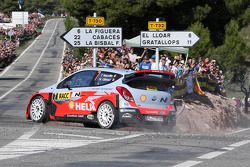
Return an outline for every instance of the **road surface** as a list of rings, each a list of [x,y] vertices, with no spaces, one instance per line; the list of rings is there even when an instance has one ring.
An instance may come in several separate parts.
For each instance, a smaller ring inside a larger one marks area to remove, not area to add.
[[[85,128],[79,124],[75,124],[55,122],[50,122],[46,124],[36,124],[25,119],[25,108],[31,93],[54,83],[58,80],[64,44],[60,37],[65,31],[62,19],[55,19],[47,22],[43,32],[21,56],[8,68],[0,74],[0,167],[10,166],[15,167],[26,166],[30,167],[51,166],[60,167],[87,166],[91,167],[104,166],[112,167],[116,166],[123,167],[171,166],[182,167],[188,167],[192,166],[203,167],[236,167],[241,166],[248,167],[250,163],[250,130],[246,129],[236,132],[230,133],[210,134],[185,134],[161,132],[155,129],[139,128],[123,128],[115,130],[107,130],[91,128]]]

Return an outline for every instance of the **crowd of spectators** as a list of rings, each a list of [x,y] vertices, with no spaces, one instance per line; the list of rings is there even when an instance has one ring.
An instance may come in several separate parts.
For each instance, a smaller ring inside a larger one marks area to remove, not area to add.
[[[37,36],[41,33],[37,32],[38,28],[42,26],[44,24],[44,20],[42,19],[38,13],[31,13],[33,14],[29,14],[29,23],[23,26],[20,26],[9,29],[6,29],[2,27],[0,27],[0,68],[2,68],[6,66],[13,61],[16,55],[15,56],[16,47],[17,49],[20,45],[26,38],[29,39],[33,36]],[[11,19],[10,16],[1,13],[0,18],[0,22],[10,22]],[[11,37],[9,36],[11,33]]]
[[[120,48],[97,48],[97,66],[99,67],[118,68],[122,69],[143,70],[157,70],[156,60],[155,62],[156,57],[152,52],[145,48],[141,54],[135,54],[133,48],[128,48],[124,46]],[[167,54],[168,53],[164,53],[159,55],[159,70],[164,71],[169,71],[173,72],[176,76],[176,78],[181,78],[185,77],[190,74],[192,75],[195,73],[207,74],[211,79],[215,80],[222,85],[224,81],[224,76],[222,71],[216,61],[212,59],[200,57],[198,60],[193,58],[188,58],[187,61],[185,56],[181,54],[176,55],[172,57]],[[74,57],[73,51],[68,48],[65,51],[65,55],[63,63],[65,77],[66,76],[87,66],[92,67],[92,50],[90,49],[86,51],[83,55],[81,60]]]

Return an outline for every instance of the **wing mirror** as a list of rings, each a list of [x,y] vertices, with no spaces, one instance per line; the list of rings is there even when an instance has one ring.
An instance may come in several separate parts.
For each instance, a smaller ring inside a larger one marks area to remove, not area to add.
[[[68,83],[66,84],[66,88],[68,88],[68,90],[72,90],[72,89]]]

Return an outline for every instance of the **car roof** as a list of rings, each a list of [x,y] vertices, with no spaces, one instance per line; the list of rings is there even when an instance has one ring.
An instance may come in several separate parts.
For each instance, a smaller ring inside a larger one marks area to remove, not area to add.
[[[96,68],[90,67],[92,68],[85,68],[81,70],[77,71],[77,72],[89,70],[101,71],[108,72],[117,73],[123,75],[125,75],[135,73],[135,71],[133,70],[122,69],[110,68]]]

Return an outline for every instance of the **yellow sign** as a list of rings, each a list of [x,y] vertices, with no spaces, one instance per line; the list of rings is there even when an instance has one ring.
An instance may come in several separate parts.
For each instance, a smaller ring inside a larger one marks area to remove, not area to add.
[[[104,17],[86,17],[86,25],[91,26],[97,25],[98,26],[103,26],[105,24],[105,20]]]
[[[165,21],[157,21],[159,22],[153,21],[149,21],[148,24],[148,29],[151,30],[166,30],[166,28],[167,26]]]
[[[62,92],[54,94],[54,98],[52,98],[56,101],[66,101],[70,99],[70,92]]]

